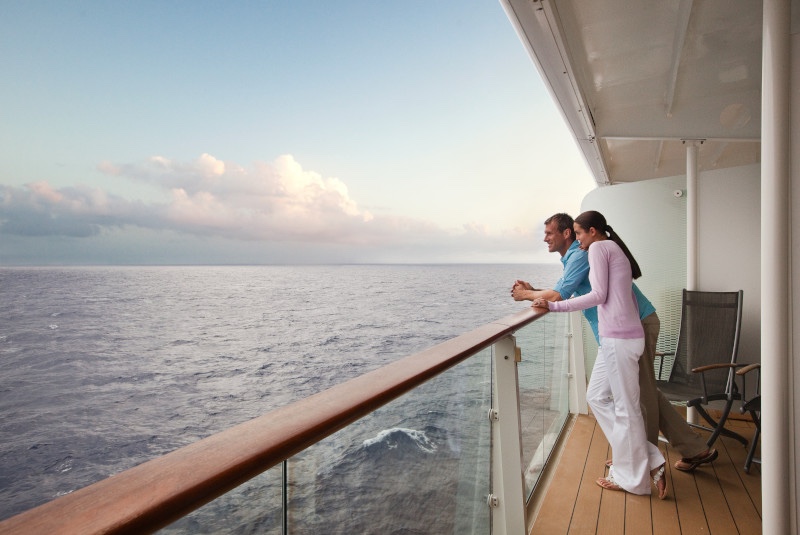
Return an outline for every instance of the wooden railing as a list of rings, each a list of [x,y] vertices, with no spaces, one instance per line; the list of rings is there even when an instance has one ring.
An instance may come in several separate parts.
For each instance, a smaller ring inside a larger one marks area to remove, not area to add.
[[[152,532],[169,524],[404,394],[545,314],[542,310],[526,309],[341,384],[152,460],[8,519],[0,523],[0,534],[138,534]]]

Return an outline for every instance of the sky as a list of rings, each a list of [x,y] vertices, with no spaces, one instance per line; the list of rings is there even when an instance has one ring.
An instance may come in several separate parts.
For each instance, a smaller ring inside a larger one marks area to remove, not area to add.
[[[498,0],[311,1],[73,2],[0,0],[0,265],[123,264],[482,263],[557,262],[542,243],[544,218],[561,210],[577,215],[582,199],[595,185],[575,142]]]

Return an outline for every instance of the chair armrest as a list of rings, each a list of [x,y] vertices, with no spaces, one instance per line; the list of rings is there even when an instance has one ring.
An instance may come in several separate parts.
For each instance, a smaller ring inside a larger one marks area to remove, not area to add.
[[[692,373],[699,373],[700,376],[703,394],[703,404],[708,397],[705,376],[705,372],[715,370],[722,370],[727,369],[729,375],[724,393],[728,398],[730,400],[732,396],[736,394],[738,388],[733,376],[730,371],[744,364],[727,363],[718,363],[697,367],[692,369]]]
[[[706,371],[717,369],[734,368],[740,367],[745,365],[741,364],[725,363],[718,363],[716,364],[712,364],[698,367],[691,370],[694,373],[702,373]]]
[[[746,365],[740,369],[736,371],[736,375],[742,376],[751,371],[760,368],[760,363],[754,363],[752,364]]]
[[[741,391],[742,393],[742,403],[740,411],[743,414],[752,409],[752,401],[760,397],[760,363],[746,364],[740,369],[735,372],[737,376],[741,377],[742,387]],[[755,390],[751,398],[747,398],[746,378],[747,374],[756,369]]]

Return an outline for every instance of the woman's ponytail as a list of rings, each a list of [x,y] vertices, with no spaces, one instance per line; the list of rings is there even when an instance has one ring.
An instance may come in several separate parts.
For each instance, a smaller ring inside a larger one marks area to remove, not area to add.
[[[630,251],[619,236],[606,221],[605,217],[600,213],[596,211],[586,211],[574,219],[580,226],[587,230],[592,227],[605,234],[620,247],[630,262],[633,279],[638,279],[642,274],[640,267]]]
[[[632,275],[632,279],[638,279],[642,274],[640,267],[630,251],[623,241],[613,229],[607,225],[607,229],[610,239],[616,243],[620,247],[627,257],[631,265]]]

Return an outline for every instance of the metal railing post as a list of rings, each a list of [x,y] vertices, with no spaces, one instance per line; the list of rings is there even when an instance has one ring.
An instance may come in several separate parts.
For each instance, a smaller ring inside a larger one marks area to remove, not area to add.
[[[284,460],[282,463],[282,535],[288,535],[289,531],[288,526],[288,460]]]
[[[586,393],[587,379],[583,346],[583,337],[582,333],[580,312],[571,312],[569,316],[568,334],[569,342],[569,410],[571,414],[588,414],[588,407],[586,399]]]
[[[492,421],[492,493],[489,497],[489,504],[492,508],[492,533],[511,535],[525,535],[525,511],[524,480],[522,472],[522,454],[520,426],[519,393],[517,366],[519,354],[514,337],[509,335],[496,342],[492,347],[494,372],[493,401],[490,417]]]

